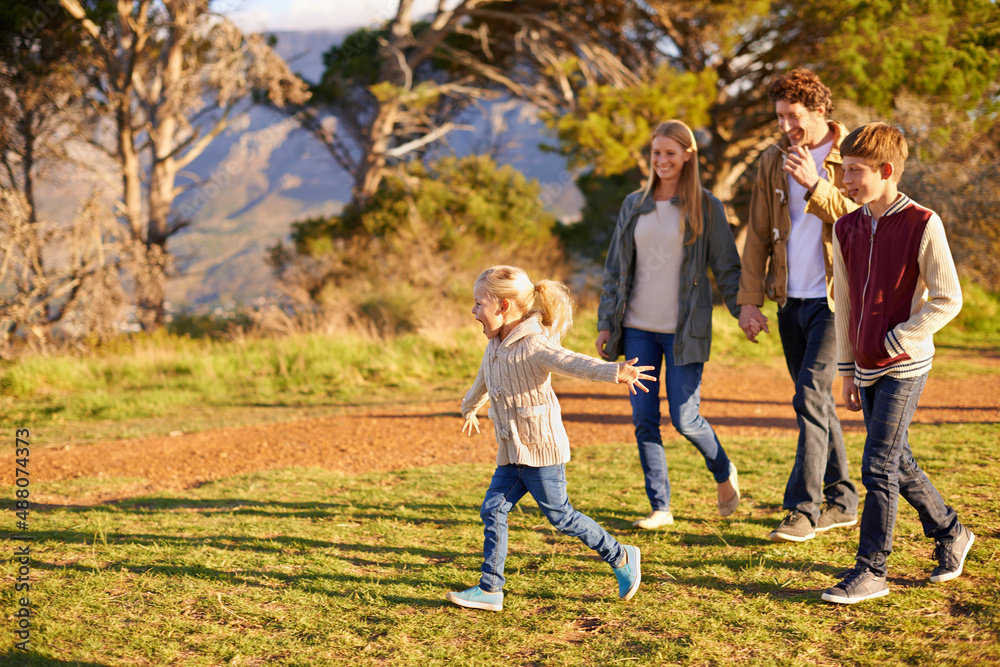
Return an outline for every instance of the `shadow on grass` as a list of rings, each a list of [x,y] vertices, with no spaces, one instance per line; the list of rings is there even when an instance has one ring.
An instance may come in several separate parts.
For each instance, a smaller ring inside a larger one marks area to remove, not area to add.
[[[591,394],[580,392],[559,392],[556,386],[556,394],[560,401],[569,399],[621,401],[625,404],[629,404],[629,397],[627,393],[621,395],[605,394]],[[791,410],[791,400],[783,401],[769,401],[750,399],[744,399],[728,397],[715,397],[709,398],[702,396],[700,400],[703,405],[707,403],[730,403],[752,405],[769,405],[788,406]]]
[[[392,604],[428,607],[448,607],[443,595],[448,586],[461,591],[470,581],[441,582],[442,568],[452,568],[457,561],[478,558],[476,551],[414,545],[396,546],[350,540],[331,522],[329,540],[281,534],[259,536],[223,534],[198,535],[181,532],[184,526],[158,531],[116,533],[110,525],[103,533],[90,530],[38,532],[35,539],[88,547],[169,549],[177,551],[175,556],[146,564],[131,556],[109,553],[110,559],[93,565],[76,562],[82,556],[54,562],[33,561],[34,569],[53,572],[72,571],[87,575],[116,571],[142,577],[204,580],[267,591],[290,587],[333,597],[376,597]],[[810,560],[766,561],[766,576],[741,585],[699,573],[721,567],[739,571],[758,566],[746,554],[771,543],[765,536],[773,520],[746,520],[762,526],[760,538],[727,532],[727,524],[703,519],[690,519],[693,529],[665,534],[673,544],[737,547],[745,552],[741,555],[699,561],[696,573],[690,561],[678,558],[659,560],[654,543],[645,547],[643,578],[650,585],[681,585],[758,596],[821,602],[816,590],[793,587],[796,576],[810,571],[835,576],[844,570],[843,565],[819,564]],[[288,519],[337,518],[353,529],[380,520],[450,527],[479,525],[478,506],[446,503],[405,503],[406,517],[399,508],[378,503],[269,502],[232,499],[201,499],[146,498],[110,504],[119,511],[155,520],[158,513],[169,513],[176,520],[178,510],[190,510],[197,515],[209,516],[220,512]],[[208,549],[231,553],[259,554],[283,557],[329,558],[341,562],[347,571],[286,571],[275,566],[241,568],[239,554],[230,568],[217,568],[182,555]],[[511,525],[511,571],[549,570],[549,558],[519,549],[517,533],[552,532],[552,539],[573,546],[577,541],[553,531],[537,508],[528,505]],[[606,507],[589,508],[586,512],[625,542],[649,543],[656,535],[636,530]],[[611,574],[586,565],[576,574],[599,583]],[[74,508],[63,511],[81,515],[95,512],[93,508]],[[594,556],[583,546],[575,556],[585,560]],[[467,519],[447,518],[444,512],[466,515]],[[411,590],[416,595],[399,595],[400,587]],[[473,568],[463,578],[472,579],[479,575]],[[895,582],[920,587],[921,583]]]
[[[109,667],[109,663],[71,660],[64,660],[42,656],[31,650],[24,652],[15,649],[0,654],[0,665],[7,665],[23,667]]]

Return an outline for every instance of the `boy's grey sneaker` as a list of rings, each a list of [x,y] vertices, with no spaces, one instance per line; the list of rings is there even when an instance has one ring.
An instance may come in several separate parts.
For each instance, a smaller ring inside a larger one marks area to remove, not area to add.
[[[458,592],[449,592],[445,595],[447,600],[459,606],[469,608],[481,609],[489,611],[501,611],[503,607],[503,592],[491,593],[484,591],[477,585],[464,591]]]
[[[884,596],[889,593],[886,577],[877,577],[869,568],[854,568],[839,584],[824,591],[821,597],[825,601],[843,604],[853,604],[865,600]]]
[[[839,527],[849,527],[858,523],[858,514],[848,514],[844,512],[837,506],[824,503],[821,512],[814,529],[816,533]]]
[[[930,581],[934,583],[946,582],[959,576],[963,570],[964,561],[975,539],[974,534],[963,525],[959,537],[950,541],[936,540],[934,559],[940,563],[932,572]]]
[[[623,545],[626,555],[624,561],[617,567],[613,568],[619,587],[619,594],[621,599],[628,600],[632,598],[636,592],[641,582],[640,555],[640,550],[636,547],[629,545]]]
[[[802,542],[815,537],[815,530],[811,522],[808,517],[801,513],[793,510],[785,517],[776,529],[769,534],[769,540],[777,542]]]

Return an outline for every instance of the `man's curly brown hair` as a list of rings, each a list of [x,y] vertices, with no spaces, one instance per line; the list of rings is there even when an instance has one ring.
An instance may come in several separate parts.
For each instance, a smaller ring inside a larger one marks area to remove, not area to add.
[[[792,104],[800,103],[811,111],[816,111],[823,106],[828,116],[833,109],[831,90],[818,78],[814,71],[803,68],[790,71],[773,81],[768,90],[769,99],[774,103],[783,100]]]

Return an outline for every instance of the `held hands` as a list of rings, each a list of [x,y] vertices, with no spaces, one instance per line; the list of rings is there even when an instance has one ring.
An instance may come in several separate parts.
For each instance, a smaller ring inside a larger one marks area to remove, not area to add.
[[[466,417],[466,418],[462,428],[462,433],[465,434],[468,428],[468,435],[472,437],[474,428],[476,434],[480,433],[479,421],[477,416],[474,412]]]
[[[803,187],[810,191],[814,189],[820,179],[815,162],[810,151],[806,148],[801,146],[791,146],[786,155],[783,170],[790,175]]]
[[[652,370],[654,366],[634,366],[638,359],[637,357],[632,359],[618,364],[617,382],[628,384],[631,393],[636,394],[635,386],[637,386],[644,392],[648,393],[649,390],[639,381],[644,380],[656,381],[654,377],[644,373],[644,371]]]
[[[849,411],[856,412],[861,410],[860,397],[860,390],[853,377],[845,376],[843,379],[843,384],[842,395],[844,400],[845,406]]]
[[[744,333],[747,339],[756,344],[757,342],[756,337],[760,332],[769,333],[768,320],[756,305],[748,304],[741,305],[739,320],[739,327]]]

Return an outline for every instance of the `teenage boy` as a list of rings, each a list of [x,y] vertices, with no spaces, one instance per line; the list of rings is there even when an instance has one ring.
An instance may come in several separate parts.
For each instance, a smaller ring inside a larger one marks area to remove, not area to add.
[[[847,192],[861,208],[840,218],[834,226],[834,289],[838,299],[835,317],[839,376],[844,376],[843,397],[849,411],[862,410],[867,433],[862,462],[862,482],[866,490],[855,568],[838,584],[821,594],[824,601],[848,604],[887,595],[887,559],[892,549],[893,529],[900,495],[916,509],[925,535],[936,542],[934,557],[939,563],[929,576],[932,583],[944,582],[961,575],[966,556],[975,539],[914,460],[908,439],[908,428],[931,367],[934,349],[932,336],[958,313],[962,304],[960,284],[940,217],[896,190],[909,149],[901,131],[883,123],[871,123],[850,133],[841,144]]]
[[[830,89],[809,69],[796,69],[774,80],[768,91],[784,136],[761,154],[751,202],[748,229],[742,257],[742,273],[737,302],[741,306],[739,326],[752,343],[760,332],[769,332],[767,319],[760,310],[766,296],[778,302],[778,327],[786,364],[796,387],[792,402],[799,431],[793,466],[786,485],[782,503],[787,515],[769,535],[770,540],[801,542],[815,537],[818,532],[857,524],[858,492],[849,475],[848,462],[832,387],[836,374],[834,319],[830,294],[832,283],[832,223],[858,206],[842,192],[842,166],[839,146],[847,131],[842,124],[827,119],[833,108]]]

